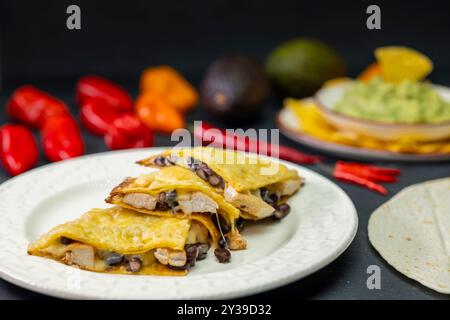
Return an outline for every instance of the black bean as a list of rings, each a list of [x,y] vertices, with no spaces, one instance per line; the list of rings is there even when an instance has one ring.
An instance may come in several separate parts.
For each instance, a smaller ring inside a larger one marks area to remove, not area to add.
[[[214,175],[216,173],[205,164],[205,167],[204,165],[203,169],[208,176]]]
[[[162,192],[158,194],[158,201],[161,202],[165,202],[166,200],[166,193],[164,192]]]
[[[177,194],[176,190],[173,190],[166,192],[166,201],[172,201],[176,200],[177,196]]]
[[[155,158],[154,161],[153,161],[156,166],[164,167],[166,164],[165,157],[161,156],[159,156]]]
[[[216,228],[222,230],[222,233],[226,234],[227,233],[231,231],[231,227],[227,220],[219,214],[216,213],[210,216]],[[218,222],[217,223],[217,218],[220,221]]]
[[[220,248],[226,248],[227,246],[227,241],[226,237],[220,237],[218,241],[218,244]]]
[[[68,245],[74,242],[75,241],[71,239],[63,236],[60,237],[60,242],[65,245]]]
[[[156,210],[162,211],[166,211],[170,209],[167,203],[163,202],[158,202],[156,205]]]
[[[215,226],[222,231],[222,233],[226,234],[231,231],[231,226],[221,215],[215,214],[211,216],[211,218]]]
[[[178,202],[176,201],[177,197],[177,194],[176,190],[172,190],[165,193],[165,202],[169,208],[173,208],[177,206],[178,206]]]
[[[272,206],[277,203],[279,199],[276,193],[270,193],[270,191],[266,188],[261,188],[260,191],[261,198],[267,203]]]
[[[279,200],[279,196],[275,193],[271,193],[269,196],[269,197],[273,203],[277,203]]]
[[[201,167],[199,168],[195,171],[197,175],[201,178],[206,181],[207,179],[208,181],[208,175],[206,171],[204,170],[206,169]]]
[[[170,269],[178,271],[189,269],[190,265],[187,263],[183,266],[173,266],[168,264],[167,267]]]
[[[195,171],[201,167],[207,166],[204,163],[191,157],[188,157],[186,163],[187,161],[187,166],[193,171]]]
[[[177,156],[173,155],[166,157],[165,161],[166,165],[176,165],[176,162],[177,164],[179,158]]]
[[[221,180],[221,179],[218,175],[214,174],[212,175],[208,178],[208,180],[209,184],[213,186],[218,186],[220,184]]]
[[[242,231],[245,225],[245,220],[241,217],[239,217],[236,221],[236,228],[239,230],[237,231]]]
[[[231,258],[231,254],[229,250],[224,248],[216,248],[214,252],[214,253],[216,257],[220,263],[225,263],[229,262]]]
[[[137,257],[132,257],[128,262],[127,260],[126,270],[130,272],[137,272],[141,269],[142,265],[142,261]]]
[[[218,186],[219,188],[224,189],[225,189],[225,182],[223,178],[221,176],[220,178],[220,182]]]
[[[186,263],[190,265],[190,266],[194,266],[197,258],[199,254],[199,250],[196,244],[189,244],[185,246],[187,261]]]
[[[283,219],[285,217],[289,214],[290,210],[290,206],[287,204],[281,204],[275,207],[276,210],[274,214],[274,218],[278,219],[279,220]]]
[[[201,260],[205,259],[207,255],[207,251],[208,252],[210,247],[209,244],[203,244],[199,243],[201,244],[197,244],[197,246],[199,253],[197,259],[198,261]]]
[[[197,261],[200,261],[206,259],[207,255],[207,251],[206,253],[199,253],[198,258],[197,256]]]
[[[262,187],[261,189],[260,187],[260,193],[262,199],[263,197],[263,199],[267,196],[268,192],[269,192],[267,188]]]
[[[122,263],[124,259],[124,256],[116,253],[111,253],[106,257],[105,261],[107,265],[111,266],[118,265]]]

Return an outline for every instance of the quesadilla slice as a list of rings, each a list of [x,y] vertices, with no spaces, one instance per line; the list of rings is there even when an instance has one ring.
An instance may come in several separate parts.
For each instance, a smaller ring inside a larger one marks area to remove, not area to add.
[[[269,217],[282,218],[288,214],[290,210],[289,205],[285,203],[288,198],[299,190],[303,184],[303,180],[296,170],[292,170],[281,164],[250,154],[221,149],[206,147],[197,147],[182,149],[169,149],[160,154],[136,162],[142,165],[152,167],[163,167],[178,166],[190,170],[207,183],[217,192],[223,195],[226,200],[241,211],[241,216],[246,219],[257,220]]]
[[[106,209],[93,209],[86,213],[79,219],[56,226],[28,247],[28,254],[48,258],[87,270],[107,273],[153,275],[186,275],[190,266],[194,266],[196,261],[205,258],[211,243],[216,243],[218,236],[218,232],[210,220],[201,215],[193,214],[189,218],[165,217],[146,215],[121,207],[114,207]]]
[[[239,210],[225,200],[223,196],[215,191],[213,187],[193,172],[177,166],[170,166],[149,174],[144,174],[134,178],[128,178],[112,190],[106,202],[117,205],[151,215],[170,216],[189,216],[193,214],[201,214],[212,222],[226,240],[230,249],[235,250],[246,248],[246,241],[240,234],[236,225],[239,218]]]

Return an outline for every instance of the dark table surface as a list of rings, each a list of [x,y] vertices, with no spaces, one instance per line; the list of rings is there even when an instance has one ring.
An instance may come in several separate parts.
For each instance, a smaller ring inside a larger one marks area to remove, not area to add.
[[[359,226],[355,239],[347,250],[331,264],[306,278],[277,289],[249,297],[249,299],[448,299],[448,296],[440,294],[428,289],[398,273],[383,260],[372,248],[367,238],[367,224],[370,214],[379,206],[406,186],[423,181],[450,176],[450,163],[400,163],[376,162],[380,164],[395,165],[403,171],[399,183],[389,186],[390,194],[386,197],[374,193],[356,186],[338,182],[339,186],[349,195],[356,207],[359,218]],[[48,91],[67,102],[75,113],[77,109],[73,97],[73,89],[75,78],[57,82],[43,81],[32,83]],[[7,299],[51,299],[46,296],[23,289],[0,279],[0,300]],[[245,124],[244,127],[265,128],[274,128],[274,118],[280,104],[280,99],[272,97],[263,108],[262,116],[254,122]],[[102,139],[83,130],[86,146],[86,153],[93,153],[107,151]],[[367,269],[369,265],[378,265],[381,270],[381,289],[369,290],[366,285],[368,276]],[[188,115],[188,120],[209,120],[220,126],[226,125],[209,118],[200,107]],[[306,152],[317,153],[316,151],[304,147],[281,136],[280,143]],[[0,94],[0,105],[4,106],[6,101],[16,84],[10,84]],[[135,95],[137,94],[137,79],[120,82],[125,86]],[[169,136],[157,135],[155,145],[160,146],[171,145]],[[10,177],[4,170],[0,168],[0,182],[6,181]],[[9,121],[2,111],[0,118],[0,124]],[[39,165],[47,163],[42,156]],[[192,81],[197,84],[199,80],[194,77]],[[329,156],[330,161],[337,160]]]

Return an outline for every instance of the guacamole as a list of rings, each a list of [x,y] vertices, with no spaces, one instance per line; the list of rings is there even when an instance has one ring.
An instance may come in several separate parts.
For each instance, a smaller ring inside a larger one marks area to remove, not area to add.
[[[381,122],[396,123],[406,123],[410,124],[419,123],[436,123],[450,121],[450,102],[444,100],[429,84],[418,82],[404,81],[398,84],[386,83],[380,78],[376,78],[367,83],[358,81],[346,91],[334,107],[334,111],[345,115],[363,119]]]

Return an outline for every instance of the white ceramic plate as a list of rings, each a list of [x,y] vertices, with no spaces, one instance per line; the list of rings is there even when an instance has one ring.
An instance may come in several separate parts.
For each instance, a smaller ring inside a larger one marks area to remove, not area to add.
[[[107,207],[103,200],[112,188],[126,177],[151,170],[135,165],[134,161],[162,151],[161,147],[152,149],[112,152],[91,155],[41,167],[9,180],[0,186],[0,277],[20,286],[49,295],[67,298],[106,299],[217,299],[244,296],[275,288],[302,278],[323,267],[339,256],[348,246],[354,237],[357,227],[357,214],[351,201],[343,191],[327,179],[305,168],[286,163],[289,167],[297,169],[306,179],[305,188],[291,199],[292,212],[281,222],[265,222],[248,226],[242,231],[248,240],[248,249],[232,253],[232,261],[227,264],[218,264],[211,252],[206,260],[199,262],[186,277],[111,275],[84,271],[47,259],[27,255],[26,250],[29,243],[56,225],[76,218],[92,207]]]
[[[341,144],[322,140],[308,134],[301,129],[301,125],[291,110],[285,107],[280,110],[276,118],[277,126],[284,135],[293,140],[307,146],[329,154],[335,155],[341,158],[355,159],[367,161],[379,160],[417,162],[444,161],[450,161],[450,153],[430,153],[426,154],[412,153],[404,153],[366,148]],[[310,102],[311,98],[306,98],[304,102]]]
[[[418,140],[424,142],[440,140],[450,137],[450,122],[434,124],[395,124],[376,121],[371,121],[348,116],[339,113],[334,110],[335,105],[341,98],[346,90],[353,85],[353,80],[332,86],[326,87],[319,90],[314,97],[324,118],[330,123],[341,130],[345,130],[382,140],[393,141],[398,140],[406,136],[413,137]],[[445,101],[450,101],[450,88],[448,87],[431,84],[430,85]]]

